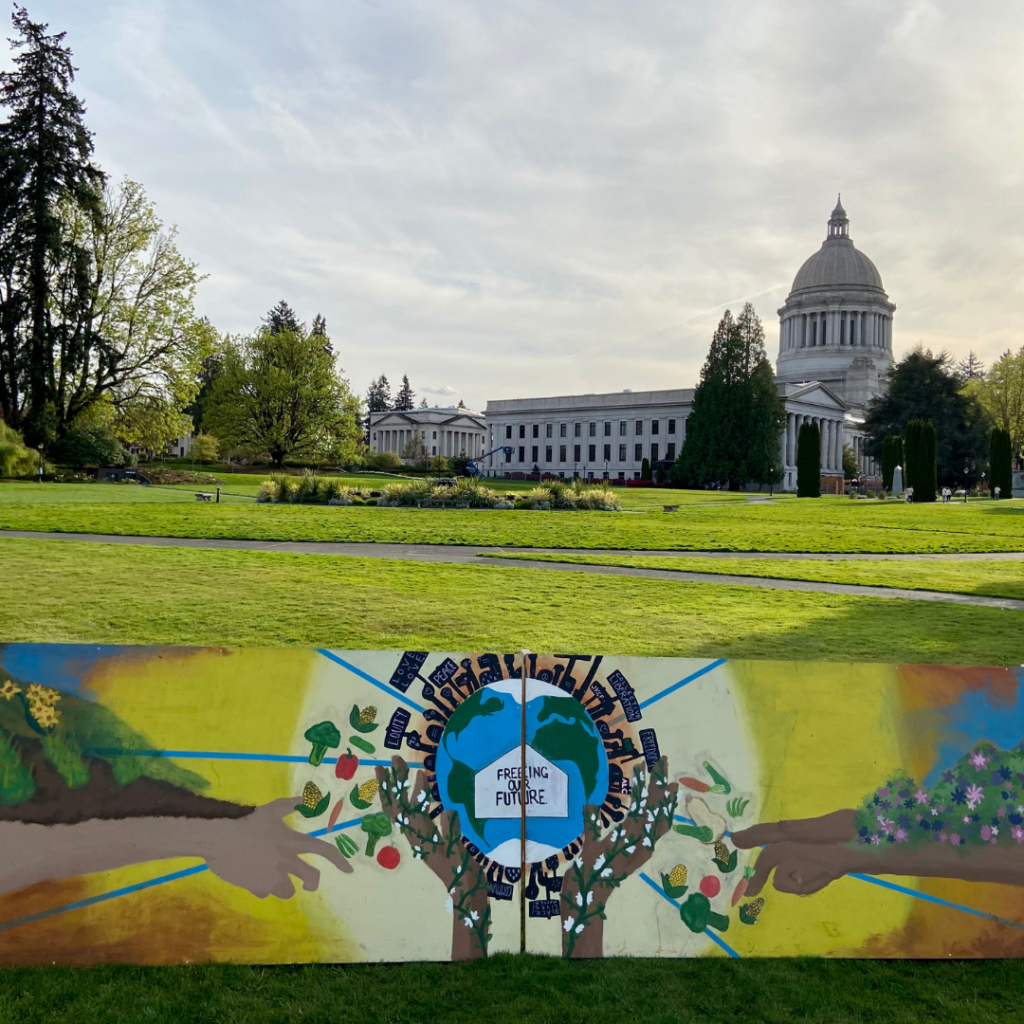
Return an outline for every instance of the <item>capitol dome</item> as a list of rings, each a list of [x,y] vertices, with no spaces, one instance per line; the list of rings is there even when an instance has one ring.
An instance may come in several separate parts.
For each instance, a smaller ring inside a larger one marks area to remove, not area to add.
[[[850,405],[863,406],[884,387],[885,373],[892,365],[892,316],[896,306],[889,301],[880,274],[872,261],[855,247],[849,235],[849,217],[839,200],[829,218],[827,235],[819,250],[809,257],[798,270],[785,304],[780,310],[780,345],[777,366],[779,380],[791,382],[822,381]]]

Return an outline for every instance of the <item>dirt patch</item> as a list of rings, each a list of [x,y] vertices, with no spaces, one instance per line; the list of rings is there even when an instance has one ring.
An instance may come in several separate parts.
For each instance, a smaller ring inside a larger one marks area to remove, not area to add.
[[[141,817],[240,818],[252,812],[253,807],[202,796],[167,782],[143,776],[125,786],[118,783],[109,764],[99,759],[83,758],[89,768],[89,783],[83,787],[71,791],[45,756],[38,741],[15,738],[14,743],[33,776],[37,790],[31,799],[13,807],[0,806],[0,819],[39,824],[71,824],[91,819],[117,819]]]

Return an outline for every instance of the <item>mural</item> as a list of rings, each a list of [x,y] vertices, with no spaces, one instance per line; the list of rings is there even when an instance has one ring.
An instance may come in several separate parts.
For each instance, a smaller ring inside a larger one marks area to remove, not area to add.
[[[519,653],[383,652],[5,645],[0,657],[0,964],[62,963],[291,962],[472,958],[521,949],[568,957],[809,955],[906,957],[1024,955],[1024,669],[752,662]]]

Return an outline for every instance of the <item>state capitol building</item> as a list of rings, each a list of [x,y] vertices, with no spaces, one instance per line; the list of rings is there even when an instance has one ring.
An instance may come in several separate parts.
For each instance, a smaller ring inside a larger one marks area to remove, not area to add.
[[[863,454],[863,420],[868,402],[883,391],[892,364],[892,319],[896,306],[889,301],[876,266],[852,244],[847,213],[838,201],[828,221],[827,238],[799,269],[784,305],[779,309],[780,331],[775,381],[786,411],[786,428],[779,438],[784,490],[796,490],[796,442],[800,425],[809,419],[821,428],[822,490],[843,491],[842,453],[844,444],[854,449],[863,475],[877,476],[877,465]],[[482,417],[464,410],[418,410],[375,414],[371,424],[371,449],[399,451],[403,438],[419,431],[430,454],[454,454],[438,414],[451,413],[465,432],[469,456],[491,452],[480,466],[485,475],[494,477],[538,473],[570,478],[625,480],[639,478],[644,457],[653,465],[675,461],[686,435],[686,424],[692,408],[694,389],[669,389],[656,391],[490,400]],[[434,447],[441,426],[441,447]],[[417,422],[429,414],[431,424]]]

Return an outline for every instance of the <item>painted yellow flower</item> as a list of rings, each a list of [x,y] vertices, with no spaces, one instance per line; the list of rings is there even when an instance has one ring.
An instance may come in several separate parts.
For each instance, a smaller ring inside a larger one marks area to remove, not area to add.
[[[9,701],[17,694],[21,692],[21,688],[14,683],[13,680],[7,679],[0,687],[0,697],[2,697]]]
[[[34,683],[29,686],[27,697],[30,703],[38,703],[51,706],[61,699],[61,693],[57,690],[45,687],[38,684]]]
[[[59,713],[53,706],[49,705],[36,704],[32,705],[30,709],[38,725],[42,728],[47,729],[52,728],[57,724],[59,717]]]

